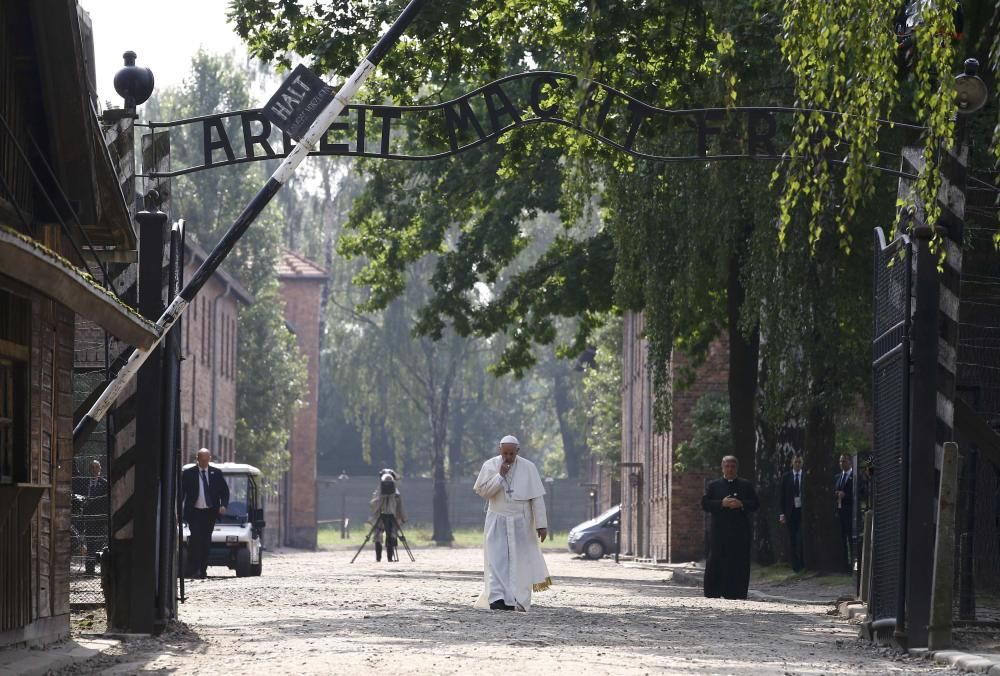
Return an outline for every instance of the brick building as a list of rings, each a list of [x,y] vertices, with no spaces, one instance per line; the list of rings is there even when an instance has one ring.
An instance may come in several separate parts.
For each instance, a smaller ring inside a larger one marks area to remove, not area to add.
[[[93,61],[88,23],[73,0],[33,3],[0,1],[0,223],[0,648],[21,643],[45,643],[69,636],[71,553],[81,543],[71,533],[71,489],[73,457],[75,322],[87,319],[124,342],[146,350],[155,339],[155,329],[125,306],[86,270],[97,256],[127,258],[136,251],[136,237],[116,172],[104,143],[95,108]]]
[[[321,293],[328,276],[326,271],[311,261],[291,251],[285,251],[277,265],[282,295],[286,304],[285,315],[287,323],[296,336],[299,348],[308,360],[308,390],[304,406],[297,414],[289,444],[291,463],[282,491],[284,498],[284,545],[315,550],[317,543],[316,483],[318,379],[321,341],[320,328]]]
[[[181,346],[184,357],[181,367],[181,398],[180,402],[182,458],[184,462],[193,461],[198,448],[209,448],[215,462],[235,462],[237,454],[235,446],[237,353],[238,345],[238,316],[241,305],[250,305],[254,300],[247,290],[230,274],[219,268],[205,285],[185,315],[182,325]],[[208,256],[204,249],[188,237],[185,247],[184,279],[189,279]]]
[[[626,313],[623,325],[623,439],[620,489],[623,508],[621,542],[621,553],[641,558],[672,561],[696,560],[704,557],[704,515],[700,506],[705,481],[712,473],[674,471],[674,448],[691,437],[690,414],[698,399],[710,392],[726,393],[728,376],[728,343],[724,337],[713,343],[705,362],[693,370],[693,378],[682,387],[679,380],[689,372],[687,358],[676,350],[672,357],[670,380],[673,394],[671,429],[667,434],[654,434],[652,414],[653,397],[647,359],[648,343],[643,337],[644,319],[642,314]]]

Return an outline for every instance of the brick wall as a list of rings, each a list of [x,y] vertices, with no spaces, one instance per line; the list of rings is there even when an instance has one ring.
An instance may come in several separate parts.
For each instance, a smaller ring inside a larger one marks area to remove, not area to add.
[[[701,499],[704,493],[705,482],[717,474],[712,472],[687,472],[672,474],[672,499],[669,560],[673,562],[696,561],[704,558],[706,549],[705,542],[705,514],[701,507]]]
[[[620,485],[624,516],[622,524],[622,552],[643,558],[665,558],[668,554],[668,522],[670,447],[670,435],[654,434],[652,415],[653,399],[647,359],[648,342],[642,337],[645,327],[643,314],[626,313],[623,322],[623,441]]]
[[[623,509],[622,532],[622,552],[642,558],[677,561],[703,558],[704,518],[700,506],[705,474],[677,474],[673,472],[674,450],[679,443],[689,439],[692,433],[690,415],[696,401],[708,392],[726,392],[728,380],[728,343],[724,336],[713,343],[704,362],[695,368],[689,358],[678,351],[673,353],[669,376],[672,387],[672,409],[671,430],[665,434],[654,434],[652,416],[653,394],[647,359],[648,343],[643,337],[644,319],[641,313],[626,313],[623,323],[622,462],[620,481]],[[635,481],[640,471],[642,482]]]
[[[181,347],[185,359],[181,363],[181,397],[180,401],[182,458],[184,462],[193,462],[197,450],[203,447],[208,448],[216,462],[230,462],[238,460],[238,451],[235,447],[236,415],[236,386],[239,301],[219,275],[214,275],[205,285],[182,320]],[[185,279],[190,279],[196,269],[196,261],[188,260],[185,266]]]
[[[724,333],[710,347],[705,361],[693,370],[694,379],[681,387],[678,380],[686,377],[690,371],[691,359],[676,349],[673,354],[674,368],[672,448],[690,439],[693,432],[690,415],[694,406],[701,397],[712,392],[726,394],[728,385],[728,338]],[[670,540],[669,560],[675,562],[704,559],[705,551],[705,515],[700,506],[706,478],[716,476],[716,472],[698,472],[672,473],[671,481]]]
[[[673,436],[674,446],[690,439],[692,434],[690,415],[695,403],[704,395],[711,392],[726,394],[728,385],[728,336],[722,335],[714,341],[704,362],[694,370],[695,379],[684,387],[680,386],[686,374],[691,372],[691,359],[678,350],[673,351],[674,370],[673,407]]]
[[[638,472],[637,465],[645,466],[647,445],[645,439],[647,429],[648,389],[648,380],[645,369],[645,342],[641,337],[644,324],[642,314],[627,312],[623,318],[622,436],[622,463],[620,483],[623,510],[621,526],[621,552],[626,555],[645,556],[645,524],[648,517],[641,490],[635,476]]]
[[[289,444],[291,464],[287,483],[287,521],[286,544],[295,547],[316,549],[316,466],[318,383],[320,340],[319,329],[321,293],[325,278],[317,274],[296,275],[282,272],[280,276],[281,292],[286,304],[285,317],[294,329],[299,348],[308,360],[308,390],[303,408],[297,413]],[[307,262],[293,254],[286,253],[286,270],[288,257],[293,257],[296,263]]]

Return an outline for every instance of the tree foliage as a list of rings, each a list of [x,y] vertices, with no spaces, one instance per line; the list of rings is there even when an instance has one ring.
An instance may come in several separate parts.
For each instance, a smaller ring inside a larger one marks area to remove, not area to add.
[[[701,396],[693,406],[689,420],[692,431],[691,438],[679,444],[675,452],[675,470],[680,472],[714,470],[720,466],[722,457],[731,453],[732,445],[732,436],[729,418],[729,402],[724,393],[710,392]]]
[[[809,224],[811,244],[816,242],[824,230],[835,226],[843,247],[852,243],[847,224],[856,216],[859,205],[873,194],[871,165],[880,163],[879,143],[887,116],[914,120],[923,127],[922,142],[926,168],[917,179],[915,194],[927,208],[927,222],[935,223],[940,212],[935,200],[940,186],[939,155],[954,142],[954,118],[957,108],[954,85],[956,68],[955,15],[957,0],[945,2],[916,2],[920,18],[914,33],[917,57],[913,74],[900,81],[894,57],[898,51],[892,21],[900,9],[900,2],[859,0],[830,3],[819,0],[785,0],[780,47],[795,79],[796,106],[813,110],[797,113],[790,161],[774,174],[774,181],[782,183],[781,226],[784,231],[796,220]],[[840,178],[836,178],[828,160],[833,155],[847,164]]]
[[[595,333],[595,351],[593,365],[587,369],[583,381],[587,412],[590,419],[590,424],[587,440],[592,455],[603,465],[615,468],[620,461],[623,436],[622,429],[622,326],[620,318],[616,317],[605,322]]]
[[[938,155],[952,142],[955,104],[951,83],[957,66],[951,3],[922,3],[922,21],[915,33],[918,57],[913,74],[897,80],[893,21],[900,4],[854,0],[625,1],[613,3],[516,1],[475,7],[456,2],[434,2],[407,32],[407,39],[385,59],[366,97],[405,103],[442,101],[508,73],[546,67],[598,80],[654,105],[673,108],[736,104],[797,106],[785,159],[774,166],[750,161],[713,164],[656,165],[621,155],[570,129],[540,126],[522,129],[447,162],[412,165],[365,163],[370,182],[351,215],[352,234],[341,250],[367,261],[357,278],[372,287],[373,307],[382,307],[403,292],[406,271],[432,255],[431,292],[419,313],[418,331],[437,338],[449,327],[460,335],[503,336],[505,344],[495,370],[523,374],[534,364],[536,347],[562,341],[560,354],[573,354],[594,340],[593,332],[614,308],[644,311],[659,431],[670,426],[669,363],[677,347],[697,358],[722,332],[745,341],[748,372],[763,366],[760,392],[747,377],[738,396],[775,426],[802,420],[809,463],[821,477],[835,442],[835,418],[870,389],[867,362],[871,304],[868,244],[872,227],[895,219],[894,181],[872,171],[869,165],[891,166],[897,147],[919,133],[927,166],[915,190],[934,220]],[[232,3],[237,27],[258,55],[287,63],[298,53],[324,72],[345,75],[403,2],[333,3],[313,7],[242,0]],[[543,242],[529,226],[541,216],[553,218],[554,236]],[[882,122],[885,118],[910,122],[902,134]],[[753,426],[733,426],[734,435],[753,439]],[[414,133],[407,141],[417,146],[428,141]],[[992,44],[993,27],[980,40]]]

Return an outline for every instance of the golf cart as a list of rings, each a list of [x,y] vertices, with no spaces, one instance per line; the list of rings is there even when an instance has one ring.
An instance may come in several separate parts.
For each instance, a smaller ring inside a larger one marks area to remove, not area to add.
[[[261,475],[261,471],[252,465],[237,463],[210,463],[221,471],[229,487],[230,497],[227,511],[217,519],[213,533],[208,562],[208,566],[224,566],[235,570],[237,577],[258,576],[262,573],[262,533],[265,523],[263,516],[263,502],[258,485]],[[183,537],[185,552],[190,535],[188,524],[183,525]],[[184,469],[195,466],[189,463]],[[185,564],[181,570],[187,570]]]

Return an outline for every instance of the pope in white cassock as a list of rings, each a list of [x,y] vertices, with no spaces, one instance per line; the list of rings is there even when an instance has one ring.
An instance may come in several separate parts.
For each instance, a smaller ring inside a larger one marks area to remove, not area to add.
[[[539,540],[544,541],[547,535],[547,520],[544,499],[545,491],[539,474],[533,463],[517,456],[520,448],[517,438],[507,435],[500,441],[500,454],[484,462],[474,487],[475,492],[488,501],[484,532],[484,589],[476,604],[481,609],[526,611],[530,608],[532,591],[543,591],[551,585],[551,579],[540,548]]]

